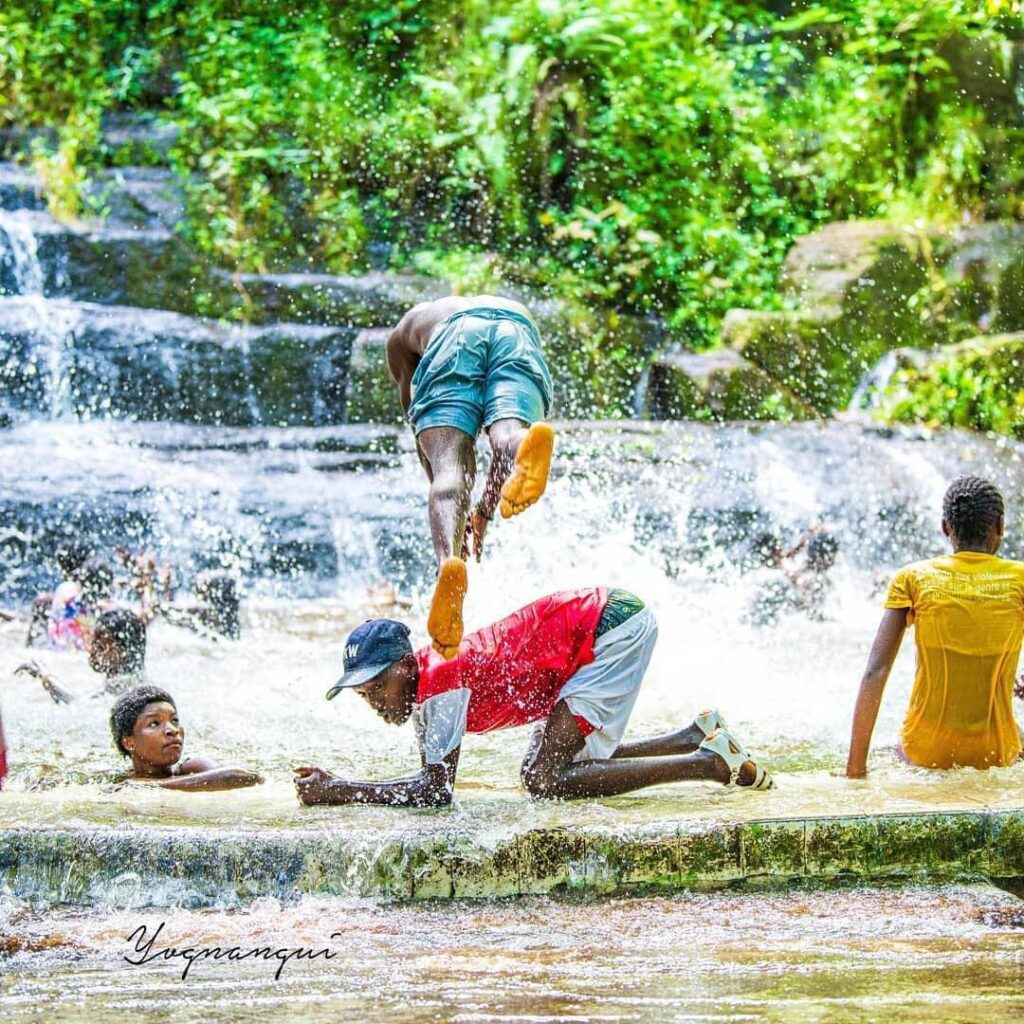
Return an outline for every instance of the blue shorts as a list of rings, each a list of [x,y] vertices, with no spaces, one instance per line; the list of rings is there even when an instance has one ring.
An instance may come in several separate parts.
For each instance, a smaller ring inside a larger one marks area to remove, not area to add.
[[[408,412],[415,434],[439,426],[454,427],[475,438],[482,429],[501,419],[517,419],[531,424],[545,418],[551,406],[552,381],[543,356],[541,340],[531,319],[515,311],[496,307],[478,307],[453,314],[436,327],[412,379],[412,399]]]

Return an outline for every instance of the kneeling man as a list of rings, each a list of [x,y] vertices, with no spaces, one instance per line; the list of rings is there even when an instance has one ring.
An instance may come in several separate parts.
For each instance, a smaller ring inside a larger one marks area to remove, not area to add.
[[[353,689],[389,724],[399,725],[414,717],[421,754],[421,771],[410,778],[378,783],[343,780],[317,767],[296,768],[298,797],[305,804],[367,803],[422,807],[451,803],[463,735],[539,722],[521,769],[521,779],[531,795],[544,798],[606,797],[657,784],[686,780],[709,780],[764,789],[774,786],[769,773],[729,734],[719,711],[704,712],[682,731],[626,744],[621,741],[658,635],[654,616],[639,598],[621,589],[589,588],[548,595],[463,639],[456,657],[448,661],[429,646],[414,652],[406,625],[389,619],[370,619],[351,634],[345,646],[344,674],[326,695],[331,700],[344,689]]]

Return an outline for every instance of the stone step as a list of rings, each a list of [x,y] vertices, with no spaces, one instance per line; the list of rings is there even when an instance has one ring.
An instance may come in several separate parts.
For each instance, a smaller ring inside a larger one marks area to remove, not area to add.
[[[246,318],[254,322],[279,319],[316,324],[346,324],[365,327],[392,326],[414,304],[450,295],[452,290],[449,283],[425,276],[397,274],[375,271],[362,275],[335,275],[316,273],[261,274],[219,271],[214,274],[224,293],[232,293],[235,305],[245,308]]]
[[[9,162],[0,162],[0,210],[44,210],[47,204],[41,179],[25,167]]]
[[[286,426],[344,423],[350,356],[355,329],[282,323],[242,327],[162,311],[26,296],[0,298],[0,399],[12,409],[34,412],[44,409],[84,417],[109,417],[239,426],[260,424]]]
[[[851,882],[902,881],[916,884],[991,878],[1012,886],[1024,878],[1024,810],[948,812],[757,820],[735,824],[646,827],[635,834],[616,828],[533,829],[511,834],[484,845],[452,828],[428,836],[382,828],[372,844],[346,830],[309,829],[135,828],[5,828],[0,831],[0,875],[14,898],[102,907],[115,889],[120,907],[205,906],[272,896],[283,900],[310,893],[409,899],[492,898],[563,892],[610,894],[646,890],[667,892],[790,885],[796,881],[848,886]]]
[[[27,270],[37,277],[42,294],[99,303],[193,312],[197,307],[197,295],[206,289],[196,257],[173,232],[159,224],[141,225],[112,220],[62,224],[44,211],[22,209],[0,213],[0,294],[15,295],[27,291],[21,278]],[[25,240],[33,250],[30,267],[25,267]]]

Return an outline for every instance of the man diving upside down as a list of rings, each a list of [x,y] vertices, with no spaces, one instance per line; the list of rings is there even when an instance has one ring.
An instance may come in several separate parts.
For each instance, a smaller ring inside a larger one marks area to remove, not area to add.
[[[427,624],[435,648],[446,660],[456,656],[463,631],[462,607],[467,587],[466,558],[470,550],[479,561],[487,526],[499,504],[504,519],[520,513],[538,500],[546,486],[554,442],[553,429],[542,421],[551,407],[552,385],[536,327],[523,304],[500,297],[483,295],[470,297],[454,296],[416,305],[404,315],[387,339],[387,361],[403,407],[415,431],[417,451],[429,481],[429,520],[439,572]],[[487,480],[476,508],[469,509],[475,474],[475,442],[482,428],[487,432],[492,455]]]
[[[621,589],[589,588],[549,595],[464,638],[457,658],[446,661],[429,646],[414,652],[406,625],[390,619],[369,620],[350,634],[345,647],[344,674],[326,695],[329,700],[348,687],[360,696],[390,725],[415,719],[422,766],[415,776],[387,782],[349,781],[312,766],[295,768],[297,795],[304,804],[365,803],[420,807],[450,804],[464,734],[538,723],[520,773],[529,794],[541,798],[607,797],[658,784],[686,780],[704,780],[768,790],[774,783],[767,771],[727,730],[719,711],[706,711],[677,733],[626,743],[622,738],[657,639],[657,623],[640,598]]]

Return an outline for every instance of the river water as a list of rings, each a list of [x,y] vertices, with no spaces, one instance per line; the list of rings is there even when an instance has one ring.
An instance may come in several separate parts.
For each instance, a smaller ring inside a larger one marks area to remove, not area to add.
[[[233,913],[184,911],[93,913],[65,909],[44,915],[0,906],[0,943],[13,927],[26,948],[9,956],[0,977],[0,996],[7,1021],[91,1021],[125,1013],[136,1021],[197,1020],[226,1024],[279,1015],[292,1022],[401,1021],[532,1022],[792,1021],[1006,1022],[1024,1012],[1024,912],[1018,899],[985,886],[615,899],[587,902],[536,898],[467,904],[381,906],[369,901],[309,898],[287,906],[266,899]],[[272,951],[329,951],[332,959],[291,959],[274,978],[280,959],[212,960],[214,950],[238,949],[235,956],[259,947]],[[164,925],[150,950],[212,950],[206,960],[146,959],[145,944]]]
[[[612,800],[555,805],[528,801],[517,782],[525,730],[470,737],[464,747],[454,807],[436,812],[299,807],[290,783],[291,767],[315,762],[345,775],[379,778],[407,773],[417,762],[411,728],[389,728],[355,698],[325,702],[348,630],[371,614],[405,618],[421,643],[432,572],[423,477],[406,431],[384,426],[205,427],[193,401],[223,354],[241,352],[237,421],[258,423],[271,403],[249,356],[249,334],[151,311],[93,307],[50,295],[61,275],[38,265],[32,216],[15,211],[0,219],[16,296],[0,300],[7,410],[0,409],[0,604],[17,612],[55,581],[52,552],[68,536],[149,549],[173,563],[183,589],[198,570],[219,567],[240,577],[245,591],[242,640],[216,643],[157,622],[150,630],[147,675],[174,695],[187,730],[186,751],[262,771],[267,784],[241,793],[189,795],[118,788],[109,781],[121,766],[109,739],[106,701],[80,653],[25,649],[25,621],[0,623],[0,696],[13,771],[0,798],[0,827],[57,826],[73,829],[290,829],[342,836],[351,854],[353,896],[245,900],[234,890],[198,893],[181,884],[144,888],[131,873],[74,893],[0,879],[0,1002],[6,1020],[89,1021],[125,1010],[138,1019],[244,1020],[257,1009],[315,1022],[349,1014],[365,1020],[1004,1020],[1021,1011],[1021,916],[1013,897],[982,887],[572,900],[546,898],[412,906],[359,896],[379,850],[394,838],[454,832],[483,849],[528,828],[590,827],[627,833],[745,818],[1018,806],[1024,767],[934,774],[901,765],[893,752],[911,681],[913,651],[907,642],[885,696],[868,780],[839,781],[852,705],[888,578],[898,564],[943,551],[938,508],[947,481],[963,471],[991,476],[1009,498],[1007,553],[1021,555],[1020,445],[974,435],[875,430],[858,423],[742,425],[561,424],[554,476],[542,503],[514,521],[493,524],[483,563],[471,566],[467,627],[474,629],[551,590],[603,584],[637,591],[660,619],[661,637],[630,726],[635,737],[676,729],[703,708],[717,705],[749,748],[767,758],[781,785],[766,795],[684,783]],[[821,523],[841,542],[820,620],[791,612],[762,627],[749,621],[752,601],[773,574],[750,564],[752,540],[767,529],[789,542]],[[267,964],[200,964],[184,983],[175,964],[129,965],[127,934],[166,922],[160,944],[331,946],[334,960],[289,964],[280,981]],[[82,699],[62,708],[13,669],[33,655]],[[135,422],[126,411],[149,380],[159,382],[166,422]],[[330,346],[332,337],[302,326],[294,344]],[[383,606],[369,591],[386,581],[403,603]],[[324,366],[308,370],[312,388],[324,386]],[[309,404],[312,419],[333,407],[325,398]]]

